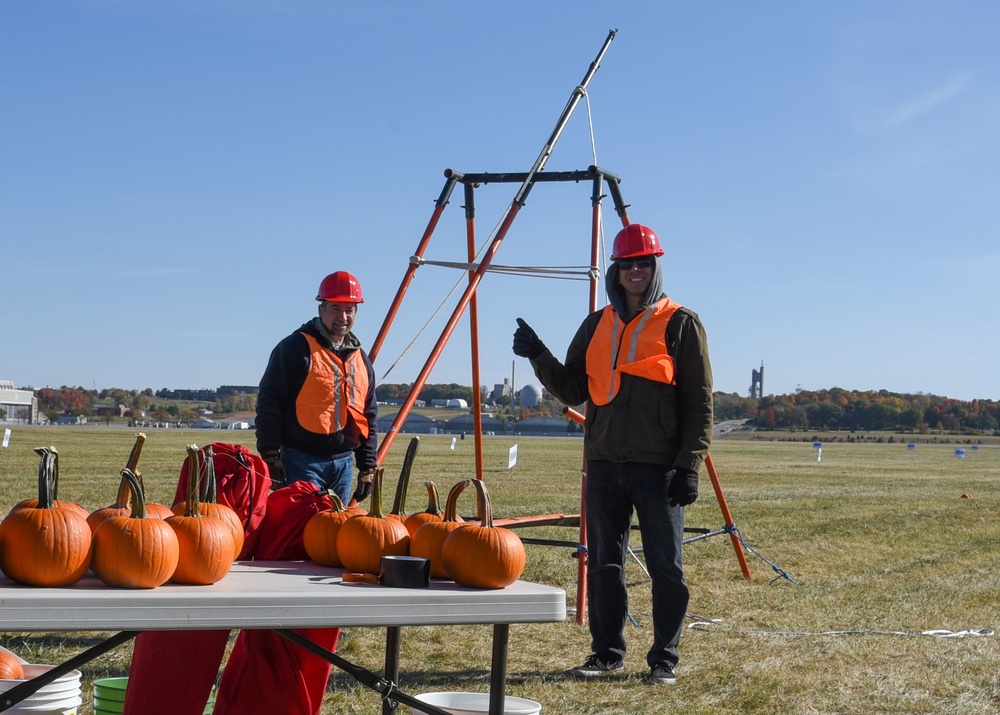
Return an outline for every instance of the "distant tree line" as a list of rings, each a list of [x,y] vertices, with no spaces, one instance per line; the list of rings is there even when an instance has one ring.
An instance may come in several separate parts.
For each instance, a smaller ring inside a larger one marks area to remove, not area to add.
[[[180,417],[187,418],[192,415],[180,413],[186,409],[173,404],[158,403],[156,399],[173,401],[198,402],[215,412],[226,413],[254,411],[256,407],[256,388],[232,388],[216,390],[170,390],[162,389],[155,392],[150,388],[142,390],[128,390],[120,388],[109,388],[98,391],[77,387],[64,386],[59,388],[42,388],[35,391],[39,404],[39,409],[53,421],[62,415],[93,416],[102,405],[116,407],[122,404],[133,416],[143,413],[153,418],[167,420]],[[250,392],[236,391],[240,389],[254,390]]]
[[[987,433],[1000,430],[1000,403],[992,400],[963,401],[929,394],[904,394],[885,391],[860,391],[832,388],[827,390],[801,391],[791,394],[751,398],[732,393],[714,393],[715,421],[747,419],[757,428],[816,430],[891,430],[917,433],[931,431]],[[176,415],[177,406],[157,404],[157,399],[201,402],[218,413],[253,411],[256,406],[256,394],[237,387],[215,390],[132,390],[109,388],[98,391],[65,386],[36,390],[40,410],[53,419],[63,414],[91,416],[98,404],[123,405],[131,411]],[[434,399],[464,399],[472,405],[472,387],[450,384],[426,384],[418,397],[428,403]],[[534,408],[518,410],[517,418],[539,415],[560,416],[563,407],[544,392],[542,402]],[[375,392],[380,401],[406,399],[413,384],[380,384]],[[498,406],[510,411],[510,397],[498,401]],[[484,386],[481,397],[485,405],[487,392]]]
[[[851,430],[890,430],[919,433],[930,431],[990,433],[1000,428],[1000,403],[990,400],[964,401],[921,393],[913,394],[893,393],[885,390],[873,391],[859,391],[834,388],[828,390],[800,391],[792,394],[750,398],[733,394],[715,393],[715,421],[747,419],[755,426],[766,429]]]

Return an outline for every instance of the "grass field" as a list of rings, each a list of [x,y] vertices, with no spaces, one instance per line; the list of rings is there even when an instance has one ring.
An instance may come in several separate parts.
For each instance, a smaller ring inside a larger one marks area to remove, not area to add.
[[[623,676],[598,682],[576,682],[562,673],[589,653],[589,633],[572,618],[561,624],[514,625],[511,629],[508,694],[541,701],[544,713],[939,713],[981,715],[1000,713],[1000,642],[994,632],[1000,624],[1000,447],[987,444],[956,459],[953,444],[919,444],[909,451],[905,439],[893,444],[827,444],[820,461],[810,443],[718,441],[711,450],[734,520],[747,544],[752,579],[743,579],[728,536],[713,537],[685,545],[686,574],[691,588],[690,623],[682,641],[677,686],[646,686],[644,653],[651,639],[649,583],[637,563],[629,566],[630,610],[636,624],[626,627],[630,648]],[[0,451],[0,512],[5,513],[16,501],[36,495],[37,446],[55,445],[60,451],[60,496],[93,509],[110,503],[134,438],[132,431],[90,428],[14,429],[9,447]],[[519,438],[516,468],[506,469],[511,438],[493,436],[485,441],[485,477],[499,516],[579,511],[581,442],[572,438]],[[400,687],[407,692],[489,689],[490,627],[404,628]],[[252,444],[252,432],[150,431],[140,465],[152,500],[170,501],[187,444],[219,440]],[[472,439],[458,441],[453,451],[448,436],[424,436],[414,465],[407,511],[420,511],[426,502],[422,482],[431,478],[442,491],[474,472]],[[101,633],[6,633],[0,642],[33,662],[59,662],[100,639]],[[568,608],[575,606],[576,563],[569,548],[529,545],[526,579],[565,588]],[[335,671],[322,713],[380,713],[379,696]],[[379,629],[345,630],[339,654],[376,672],[382,667],[384,632]],[[719,507],[704,472],[701,499],[688,510],[687,526],[716,529],[723,525]],[[127,674],[129,648],[124,646],[86,666],[84,679]],[[385,465],[390,499],[408,437],[397,438]],[[576,538],[573,528],[546,527],[519,530],[521,536],[563,540]],[[463,495],[460,512],[473,513],[473,497]],[[88,684],[81,715],[90,713]],[[948,631],[953,637],[921,635],[929,631]]]

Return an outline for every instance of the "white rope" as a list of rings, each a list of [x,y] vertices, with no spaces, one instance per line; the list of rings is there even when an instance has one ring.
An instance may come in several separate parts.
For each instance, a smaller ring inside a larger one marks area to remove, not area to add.
[[[492,272],[533,277],[552,277],[567,280],[587,280],[592,272],[589,266],[509,266],[490,263],[485,272]],[[418,265],[431,265],[468,271],[476,271],[479,267],[480,263],[471,263],[428,260],[417,256],[411,256],[410,263]]]
[[[993,630],[985,628],[954,631],[939,629],[916,632],[869,630],[863,629],[815,632],[803,631],[751,630],[733,629],[727,628],[721,629],[722,620],[687,614],[694,622],[688,625],[689,629],[711,632],[716,632],[722,630],[726,632],[751,633],[763,635],[794,636],[837,636],[860,635],[879,635],[945,638],[957,638],[996,635]]]

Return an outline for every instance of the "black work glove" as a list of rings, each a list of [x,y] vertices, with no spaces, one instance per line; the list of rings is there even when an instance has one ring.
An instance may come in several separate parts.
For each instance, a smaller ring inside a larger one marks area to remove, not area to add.
[[[515,355],[530,359],[534,359],[541,355],[546,349],[545,345],[538,337],[534,330],[521,318],[516,318],[518,327],[514,333],[513,340],[513,351]]]
[[[260,455],[268,466],[272,489],[278,489],[288,484],[288,477],[281,459],[279,450],[263,450]]]
[[[668,481],[668,503],[670,507],[687,506],[696,501],[698,494],[698,476],[696,471],[683,468],[676,468],[667,471],[665,476]]]
[[[372,493],[374,472],[372,469],[367,471],[359,472],[357,488],[352,496],[352,500],[359,502],[364,501]]]

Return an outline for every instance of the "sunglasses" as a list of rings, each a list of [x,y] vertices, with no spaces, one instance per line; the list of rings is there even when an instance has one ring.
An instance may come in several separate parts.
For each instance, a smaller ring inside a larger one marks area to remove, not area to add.
[[[626,271],[631,269],[633,265],[641,269],[650,268],[653,264],[655,259],[651,256],[645,256],[647,257],[625,258],[616,259],[615,262],[621,271]]]

